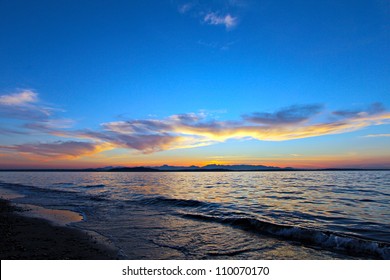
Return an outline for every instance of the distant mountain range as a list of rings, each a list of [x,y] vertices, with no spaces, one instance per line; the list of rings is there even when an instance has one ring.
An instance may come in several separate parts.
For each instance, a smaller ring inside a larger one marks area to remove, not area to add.
[[[282,168],[278,167],[271,166],[257,165],[226,165],[211,164],[201,167],[192,165],[192,166],[187,167],[183,166],[173,166],[165,165],[151,168],[162,171],[253,171],[276,170],[293,170],[293,168],[291,167]]]
[[[150,167],[136,167],[110,166],[99,168],[92,169],[87,169],[84,171],[95,171],[118,172],[166,172],[173,171],[178,172],[182,172],[213,171],[250,171],[281,170],[295,170],[291,167],[283,168],[271,166],[255,165],[223,165],[211,164],[202,167],[191,165],[193,166],[172,166],[166,165]]]
[[[0,171],[59,171],[68,172],[72,171],[79,172],[213,172],[236,171],[342,171],[365,170],[390,170],[388,169],[375,169],[353,168],[335,168],[313,169],[307,169],[288,167],[281,168],[281,167],[258,165],[226,165],[210,164],[202,167],[191,165],[193,166],[171,166],[167,165],[147,167],[142,166],[136,167],[113,166],[109,166],[98,168],[76,169],[7,169],[0,169]]]

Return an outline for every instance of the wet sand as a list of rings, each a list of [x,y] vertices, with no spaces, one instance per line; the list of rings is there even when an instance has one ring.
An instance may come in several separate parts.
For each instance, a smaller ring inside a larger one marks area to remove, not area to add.
[[[11,259],[27,259],[50,260],[64,260],[68,259],[75,260],[99,260],[118,259],[118,251],[97,241],[97,238],[89,233],[74,228],[56,225],[45,220],[21,215],[22,209],[13,206],[6,200],[0,199],[0,257],[2,260]]]

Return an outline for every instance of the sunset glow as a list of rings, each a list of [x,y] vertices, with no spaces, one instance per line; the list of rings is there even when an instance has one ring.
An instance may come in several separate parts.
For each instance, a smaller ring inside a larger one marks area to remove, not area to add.
[[[29,1],[6,1],[0,4],[0,37],[2,42],[0,80],[0,168],[81,168],[111,166],[156,166],[165,164],[181,166],[216,164],[243,164],[306,168],[390,168],[390,64],[389,17],[382,1],[361,1],[354,3],[333,1],[303,2],[298,5],[284,1],[176,1],[124,1],[108,7],[97,1],[92,4],[81,1],[75,11],[71,2],[52,3]]]

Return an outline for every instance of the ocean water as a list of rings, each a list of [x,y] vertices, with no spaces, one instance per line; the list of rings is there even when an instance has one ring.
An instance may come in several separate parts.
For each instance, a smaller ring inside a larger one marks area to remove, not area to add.
[[[70,225],[95,232],[109,239],[121,251],[121,257],[129,259],[390,259],[390,171],[307,171],[301,172],[188,172],[152,173],[68,172],[0,172],[0,194],[7,192],[14,203],[35,205],[49,209],[68,210],[80,213],[84,220]]]

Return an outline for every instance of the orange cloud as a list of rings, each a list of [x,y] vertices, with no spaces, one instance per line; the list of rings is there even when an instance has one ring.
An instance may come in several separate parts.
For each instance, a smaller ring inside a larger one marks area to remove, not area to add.
[[[313,105],[293,106],[274,113],[256,113],[251,116],[245,115],[241,121],[220,121],[208,120],[204,114],[190,114],[174,115],[162,120],[153,119],[120,121],[104,123],[101,131],[83,131],[71,132],[69,136],[76,137],[109,143],[115,147],[137,150],[143,153],[151,153],[166,150],[190,148],[210,145],[232,139],[255,139],[263,141],[282,141],[334,134],[339,134],[358,130],[369,126],[387,124],[390,119],[390,114],[377,106],[371,106],[368,110],[345,114],[347,118],[338,111],[337,118],[323,122],[316,122],[314,118],[320,111],[321,106]],[[378,108],[378,110],[371,109]]]
[[[222,122],[207,126],[198,126],[183,124],[178,124],[173,127],[174,132],[189,135],[205,137],[212,141],[212,140],[220,142],[233,138],[239,139],[248,137],[259,140],[268,141],[282,141],[303,138],[313,137],[331,134],[337,134],[354,131],[370,126],[384,124],[390,119],[390,113],[385,112],[379,114],[345,119],[336,121],[313,124],[300,124],[302,123],[275,126],[271,125],[267,126],[250,126],[243,124],[231,124]]]
[[[218,121],[209,117],[205,112],[173,115],[163,119],[147,119],[120,121],[102,123],[100,129],[94,130],[72,130],[73,121],[69,119],[57,118],[53,116],[55,109],[46,107],[40,104],[36,93],[28,90],[14,94],[0,96],[0,113],[3,118],[17,119],[23,123],[18,126],[4,125],[0,127],[0,132],[9,135],[25,135],[34,134],[55,136],[60,139],[51,143],[30,143],[6,146],[0,146],[0,150],[22,154],[28,156],[34,155],[43,158],[75,158],[88,155],[96,154],[109,149],[122,148],[140,152],[146,154],[169,150],[191,148],[211,145],[233,139],[254,139],[262,141],[283,141],[334,134],[339,134],[354,131],[371,126],[389,124],[390,114],[380,103],[375,103],[364,110],[342,110],[326,112],[322,104],[295,105],[281,109],[275,112],[255,112],[243,115],[240,119],[231,121]]]

